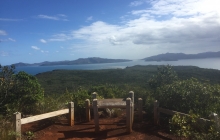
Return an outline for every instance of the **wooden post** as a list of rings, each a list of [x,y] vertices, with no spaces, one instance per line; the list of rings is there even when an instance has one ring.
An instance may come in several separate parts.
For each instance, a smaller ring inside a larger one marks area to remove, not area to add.
[[[15,137],[16,140],[21,140],[21,113],[20,112],[16,112],[15,114],[14,112],[14,125],[16,134]]]
[[[156,100],[154,103],[154,124],[157,125],[159,124],[159,120],[160,112],[158,110],[159,106],[159,102]]]
[[[134,102],[134,93],[135,92],[131,91],[129,93],[129,98],[131,98],[131,101]]]
[[[130,125],[133,125],[134,115],[134,92],[132,91],[129,92],[129,96],[131,99],[132,105],[132,107],[133,105],[131,114],[132,124]]]
[[[72,126],[74,125],[74,104],[75,103],[71,102],[69,104],[69,125]]]
[[[218,114],[214,113],[213,112],[210,116],[210,119],[214,121],[215,122],[215,126],[218,131],[220,126],[219,121]]]
[[[132,117],[131,112],[132,114],[131,102],[131,98],[127,98],[126,101],[126,119],[127,133],[131,133],[132,131]]]
[[[86,114],[86,120],[88,123],[91,119],[90,114],[90,100],[88,99],[85,100]]]
[[[92,93],[92,98],[95,99],[97,98],[97,93],[95,92]]]
[[[138,98],[138,109],[139,121],[142,121],[143,119],[143,115],[142,111],[143,109],[142,105],[143,103],[142,98]]]
[[[98,116],[99,118],[98,114],[98,110],[97,99],[93,99],[93,106],[94,116],[95,130],[96,133],[99,132],[99,119]]]

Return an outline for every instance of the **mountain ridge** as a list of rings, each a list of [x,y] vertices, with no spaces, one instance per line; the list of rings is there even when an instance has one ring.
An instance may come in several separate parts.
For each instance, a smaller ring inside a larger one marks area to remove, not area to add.
[[[150,61],[176,61],[186,59],[196,59],[211,58],[220,58],[220,51],[216,52],[205,52],[196,54],[192,54],[176,53],[170,53],[160,54],[144,58],[141,60]]]
[[[13,64],[14,65],[17,67],[24,66],[46,66],[63,65],[70,65],[87,64],[92,64],[105,63],[109,63],[126,62],[131,61],[133,60],[123,59],[112,59],[104,58],[94,57],[90,57],[88,58],[81,58],[74,60],[70,60],[58,61],[54,61],[52,62],[46,61],[38,63],[28,64],[30,63],[25,63],[21,62]]]

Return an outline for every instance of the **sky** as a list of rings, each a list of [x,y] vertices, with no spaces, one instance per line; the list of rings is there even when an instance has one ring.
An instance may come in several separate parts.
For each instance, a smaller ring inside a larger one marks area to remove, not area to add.
[[[97,57],[119,59],[139,59],[163,53],[185,53],[190,54],[211,51],[220,51],[220,0],[0,0],[0,65],[7,65],[20,62],[29,63],[48,61],[52,61],[75,60],[79,58]]]

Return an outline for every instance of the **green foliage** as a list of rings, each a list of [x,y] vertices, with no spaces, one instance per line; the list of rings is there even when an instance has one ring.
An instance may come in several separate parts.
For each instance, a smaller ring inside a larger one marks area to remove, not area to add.
[[[194,113],[195,112],[203,117],[206,117],[212,112],[220,113],[219,111],[220,105],[219,107],[220,102],[219,97],[220,99],[220,86],[211,85],[202,83],[195,79],[188,79],[190,80],[176,81],[171,84],[162,86],[158,88],[155,94],[155,99],[159,101],[160,102],[160,106],[168,109],[175,110],[181,112],[188,113],[191,109]]]
[[[149,89],[149,84],[146,83],[151,79],[153,79],[152,76],[157,74],[157,69],[165,67],[168,67],[168,71],[170,66],[158,66],[151,65],[147,66],[138,66],[128,67],[124,69],[118,69],[96,70],[56,70],[48,72],[37,74],[36,77],[38,78],[39,82],[45,91],[45,94],[55,94],[53,93],[62,94],[67,88],[69,91],[73,91],[81,87],[89,90],[91,87],[111,85],[117,86],[120,89],[127,89],[132,90],[136,87],[138,88]],[[216,70],[208,69],[204,69],[192,66],[174,66],[171,68],[171,72],[176,71],[176,74],[173,75],[178,75],[178,80],[184,80],[189,79],[193,77],[201,81],[207,81],[213,84],[220,84],[220,71]],[[171,74],[170,76],[172,76],[172,72]]]
[[[88,94],[90,94],[94,92],[98,93],[98,95],[104,98],[121,98],[125,96],[125,94],[126,94],[124,89],[112,84],[104,84],[106,85],[94,86],[90,87],[88,91]],[[127,88],[125,85],[124,88]]]
[[[7,100],[10,100],[11,90],[13,86],[13,83],[12,83],[14,79],[14,71],[15,67],[13,66],[1,66],[0,64],[0,112],[2,112],[1,115],[4,111],[5,113],[6,108],[5,106],[9,101]]]
[[[12,102],[16,103],[17,101],[18,108],[19,106],[18,111],[20,111],[25,114],[35,113],[31,111],[33,111],[34,107],[37,107],[37,103],[39,103],[42,99],[43,101],[44,94],[43,90],[35,77],[24,72],[19,72],[19,73],[15,75],[14,85],[12,89],[13,95],[12,93],[11,99],[14,99],[14,101]]]
[[[13,74],[14,72],[14,66],[6,66],[2,67],[0,72],[1,78],[1,82],[0,89],[1,93],[0,100],[0,112],[4,114],[11,114],[17,111],[27,114],[34,113],[33,110],[34,107],[37,107],[37,104],[42,100],[44,95],[43,90],[35,77],[24,72],[20,72],[17,74]]]
[[[72,102],[73,101],[75,105],[74,107],[75,111],[78,116],[78,118],[82,119],[82,116],[86,116],[84,115],[85,113],[85,109],[84,111],[85,104],[85,100],[87,99],[91,99],[91,96],[89,95],[87,90],[81,88],[79,89],[75,92],[72,93],[73,98]]]
[[[220,139],[220,136],[219,129],[216,127],[214,122],[207,122],[200,120],[199,121],[199,116],[194,114],[191,112],[190,111],[190,116],[180,116],[178,113],[173,116],[169,123],[170,123],[170,132],[175,135],[179,137],[184,137],[189,138],[193,140],[204,140],[206,139],[211,140],[215,140]]]
[[[76,118],[81,120],[85,118],[85,108],[84,110],[85,105],[85,101],[86,99],[90,99],[91,101],[91,95],[88,94],[88,91],[82,88],[80,88],[75,91],[73,91],[69,92],[68,90],[64,91],[66,92],[62,94],[54,94],[46,95],[44,100],[39,109],[41,110],[41,113],[44,113],[58,110],[63,109],[68,107],[68,103],[70,102],[74,102],[74,109],[76,117]]]
[[[219,131],[214,124],[208,124],[204,122],[201,123],[198,118],[201,117],[207,118],[211,112],[220,113],[220,85],[210,85],[207,81],[201,80],[200,81],[194,78],[191,78],[187,80],[178,80],[177,76],[174,71],[172,71],[171,67],[167,66],[157,70],[159,71],[154,77],[149,80],[150,87],[155,91],[150,97],[155,99],[160,102],[160,107],[168,109],[186,113],[190,112],[190,116],[181,116],[178,114],[174,115],[170,122],[170,131],[177,136],[190,138],[191,139],[202,139],[200,140],[207,139],[220,139]],[[193,114],[194,111],[197,115]]]
[[[114,108],[112,109],[111,110],[111,117],[118,117],[122,114],[123,110],[119,108]]]
[[[27,140],[30,140],[34,138],[35,137],[34,132],[30,131],[26,131],[28,132],[25,132],[25,136]]]
[[[16,133],[14,132],[13,136],[12,134],[13,127],[12,123],[10,123],[9,119],[5,117],[4,118],[1,114],[0,116],[0,139],[3,140],[12,140],[14,137]]]
[[[41,103],[37,109],[37,112],[42,113],[40,114],[45,113],[55,111],[62,109],[67,108],[67,104],[71,101],[72,101],[72,95],[68,93],[64,93],[59,95],[57,94],[51,94],[50,96],[46,95],[45,94],[44,100],[41,101]]]
[[[88,95],[88,91],[83,88],[79,88],[77,91],[72,93],[73,97],[73,101],[74,101],[78,104],[84,104],[85,98],[86,99],[90,99],[92,98]],[[84,100],[83,102],[80,100]]]
[[[145,88],[148,76],[149,78],[151,74],[151,70],[150,68],[149,73],[146,69],[137,67],[132,69],[128,68],[126,70],[122,69],[98,70],[89,70],[91,71],[83,70],[76,70],[72,71],[68,70],[57,70],[52,72],[48,72],[36,75],[36,76],[44,89],[46,94],[56,93],[60,94],[61,93],[67,89],[70,91],[73,91],[81,87],[86,88],[84,89],[90,90],[91,87],[96,87],[109,85],[113,85],[122,88],[126,85],[137,87],[143,87]]]
[[[8,136],[6,136],[10,138],[8,139],[12,139],[21,137],[22,136],[18,133],[14,131],[9,131]]]
[[[218,138],[218,131],[211,125],[197,124],[197,117],[207,117],[211,112],[220,113],[220,85],[213,85],[220,83],[220,71],[215,70],[203,69],[196,67],[182,67],[178,66],[174,67],[168,66],[141,66],[127,67],[126,69],[92,70],[88,71],[84,70],[57,70],[40,74],[33,76],[29,75],[24,72],[20,72],[14,75],[14,67],[10,66],[0,67],[0,112],[5,115],[6,113],[11,114],[17,111],[21,111],[24,114],[39,114],[54,111],[61,109],[66,108],[69,102],[74,102],[75,116],[78,122],[85,119],[85,111],[84,104],[86,99],[91,99],[91,93],[96,92],[98,93],[98,98],[127,98],[129,91],[135,91],[135,104],[138,98],[143,98],[143,106],[148,115],[148,117],[153,115],[153,101],[158,100],[160,103],[160,107],[187,113],[191,110],[200,116],[192,115],[192,117],[182,117],[175,115],[170,121],[170,130],[178,136],[182,136],[199,139],[211,137]],[[120,110],[114,109],[112,115],[118,116],[121,112]],[[0,123],[0,136],[9,132],[10,128],[9,126],[7,132],[2,130]],[[205,128],[206,131],[200,130],[198,127]],[[26,135],[33,136],[31,132]],[[42,87],[45,89],[45,96]]]
[[[165,66],[159,67],[158,66],[157,72],[157,73],[158,74],[154,75],[153,76],[149,81],[149,85],[151,89],[155,90],[159,87],[163,85],[171,84],[172,83],[178,79],[177,76],[176,72],[174,71],[170,65]]]

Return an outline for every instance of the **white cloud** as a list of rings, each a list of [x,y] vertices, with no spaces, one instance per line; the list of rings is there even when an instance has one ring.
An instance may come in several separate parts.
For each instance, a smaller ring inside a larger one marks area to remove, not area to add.
[[[88,26],[84,26],[77,30],[71,31],[69,33],[61,34],[57,34],[51,37],[50,41],[54,41],[81,40],[85,42],[84,46],[89,46],[91,50],[87,53],[97,52],[96,53],[105,55],[105,54],[121,56],[123,51],[123,56],[141,58],[141,55],[146,55],[150,52],[160,53],[169,52],[178,52],[183,51],[186,53],[198,52],[200,50],[219,51],[220,37],[220,8],[217,7],[220,5],[220,0],[152,0],[147,3],[149,8],[130,11],[125,17],[121,23],[117,25],[110,24],[103,21],[97,21],[92,23]],[[78,47],[73,45],[73,50]],[[142,1],[144,5],[147,1]],[[136,0],[136,6],[139,4]],[[132,6],[135,6],[134,2]]]
[[[49,53],[49,51],[45,51],[36,46],[31,46],[32,49],[39,51],[42,53]],[[28,54],[31,55],[31,53]]]
[[[36,50],[40,50],[41,49],[36,46],[31,46],[32,49]]]
[[[86,19],[87,22],[93,20],[93,16],[91,16]]]
[[[218,6],[220,3],[220,1],[218,0],[154,0],[149,3],[152,7],[146,10],[145,9],[146,13],[156,15],[160,15],[160,16],[164,15],[168,15],[177,17],[190,16],[196,16],[205,14],[216,13],[220,14],[220,10]]]
[[[53,20],[59,20],[59,18],[55,16],[42,15],[38,15],[38,18],[48,19]]]
[[[7,35],[7,34],[4,30],[0,30],[0,35]]]
[[[10,41],[13,42],[17,41],[11,38],[6,38],[8,39],[0,39],[0,42],[8,42]]]
[[[47,41],[43,39],[40,39],[40,42],[45,43],[47,43]]]
[[[4,51],[0,51],[0,56],[4,56],[2,57],[6,56],[9,56],[9,53]]]
[[[120,27],[116,25],[111,25],[101,21],[98,21],[93,23],[89,26],[87,26],[80,29],[72,32],[73,37],[79,39],[87,40],[96,42],[99,41],[109,40],[109,38],[117,32],[121,27]]]
[[[14,19],[4,18],[0,18],[0,21],[22,21],[24,19]]]
[[[132,7],[133,7],[141,5],[146,1],[143,0],[137,0],[132,2],[128,5]]]
[[[53,16],[43,15],[38,15],[37,18],[46,19],[53,20],[57,20],[68,21],[67,17],[66,19],[67,16],[63,14],[58,14]]]
[[[67,34],[61,33],[59,34],[57,34],[53,35],[51,39],[48,40],[50,41],[64,41],[73,39],[72,35],[71,34]]]
[[[57,16],[64,17],[68,17],[64,14],[57,14]]]
[[[131,44],[156,45],[179,46],[184,46],[183,43],[189,44],[196,47],[200,46],[204,46],[210,44],[217,45],[213,43],[213,39],[214,40],[220,43],[218,39],[220,35],[220,11],[217,7],[217,2],[220,4],[217,0],[210,1],[206,0],[159,0],[151,2],[152,8],[148,9],[144,9],[136,11],[133,11],[130,13],[139,16],[135,19],[129,20],[123,25],[113,25],[100,21],[92,23],[90,26],[86,26],[76,31],[73,31],[74,38],[86,40],[94,42],[95,41],[108,41],[113,44],[122,44],[128,42]],[[207,4],[212,2],[211,6]]]
[[[10,41],[14,42],[17,41],[11,38],[8,38],[9,42]]]

